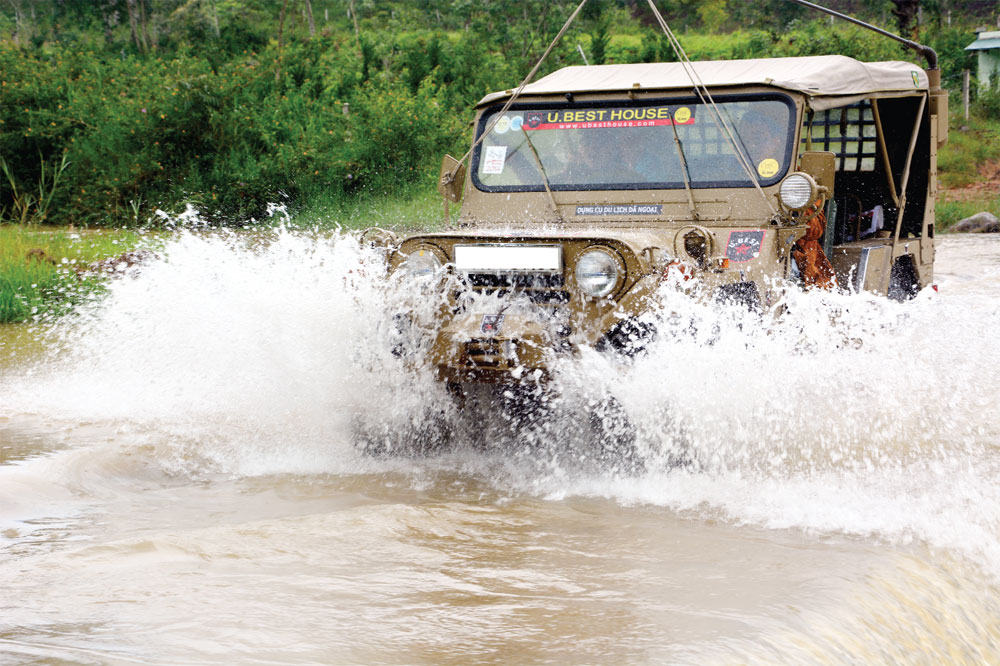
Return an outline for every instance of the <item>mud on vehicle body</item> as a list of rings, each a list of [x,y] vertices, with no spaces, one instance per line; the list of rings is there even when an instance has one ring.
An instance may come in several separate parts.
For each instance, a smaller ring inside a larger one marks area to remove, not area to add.
[[[939,71],[903,62],[864,63],[842,56],[811,57],[692,63],[698,88],[683,63],[567,67],[526,86],[511,105],[512,90],[488,95],[478,103],[468,179],[449,156],[442,169],[442,195],[464,202],[455,228],[401,239],[375,234],[388,247],[389,270],[401,279],[434,281],[445,297],[430,321],[422,323],[427,363],[447,382],[502,382],[546,371],[553,357],[586,346],[621,346],[649,332],[639,321],[666,279],[691,280],[702,294],[765,309],[774,304],[782,280],[905,298],[932,282],[937,150],[947,138],[947,96],[938,86]]]

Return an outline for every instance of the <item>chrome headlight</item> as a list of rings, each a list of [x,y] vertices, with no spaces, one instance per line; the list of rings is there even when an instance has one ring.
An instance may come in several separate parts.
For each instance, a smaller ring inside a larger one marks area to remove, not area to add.
[[[810,175],[800,172],[794,172],[786,177],[781,183],[779,191],[779,197],[782,205],[792,210],[802,210],[818,198],[818,188],[816,183]]]
[[[409,254],[403,262],[402,267],[411,278],[417,278],[430,277],[436,274],[442,268],[442,262],[437,253],[428,246],[417,248]]]
[[[596,298],[600,298],[606,296],[612,292],[620,280],[621,272],[618,261],[606,250],[595,249],[587,251],[577,258],[575,270],[575,277],[577,285],[586,295]]]

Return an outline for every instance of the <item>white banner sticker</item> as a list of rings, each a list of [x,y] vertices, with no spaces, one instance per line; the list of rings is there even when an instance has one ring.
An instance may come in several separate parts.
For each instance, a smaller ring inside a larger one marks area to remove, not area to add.
[[[507,146],[502,145],[498,146],[486,146],[485,158],[483,162],[482,173],[487,174],[502,174],[507,150]]]
[[[562,255],[560,245],[502,245],[481,244],[477,245],[454,245],[454,264],[457,271],[468,272],[526,271],[541,272],[558,272],[562,270]]]

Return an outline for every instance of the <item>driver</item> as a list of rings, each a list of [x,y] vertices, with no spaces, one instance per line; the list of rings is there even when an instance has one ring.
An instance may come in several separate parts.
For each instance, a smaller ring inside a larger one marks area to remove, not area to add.
[[[769,178],[776,172],[784,158],[787,129],[786,125],[762,110],[750,108],[739,120],[736,133],[737,139],[746,152],[752,167],[756,169],[762,178]]]
[[[562,184],[581,185],[618,183],[623,184],[644,182],[645,178],[634,167],[628,154],[629,145],[627,141],[613,147],[609,141],[625,139],[620,134],[610,135],[603,130],[582,129],[580,130],[554,130],[565,134],[559,137],[559,165],[554,171],[553,180]]]

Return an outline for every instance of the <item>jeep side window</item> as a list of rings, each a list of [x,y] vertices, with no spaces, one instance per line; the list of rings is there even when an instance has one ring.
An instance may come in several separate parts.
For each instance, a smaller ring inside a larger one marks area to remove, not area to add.
[[[855,104],[804,114],[799,153],[808,150],[833,152],[836,157],[835,198],[831,205],[825,247],[862,240],[894,231],[899,207],[899,191],[916,114],[920,108],[920,97],[866,99]],[[907,204],[900,236],[920,236],[925,206],[929,158],[926,139],[916,143],[907,186]]]

